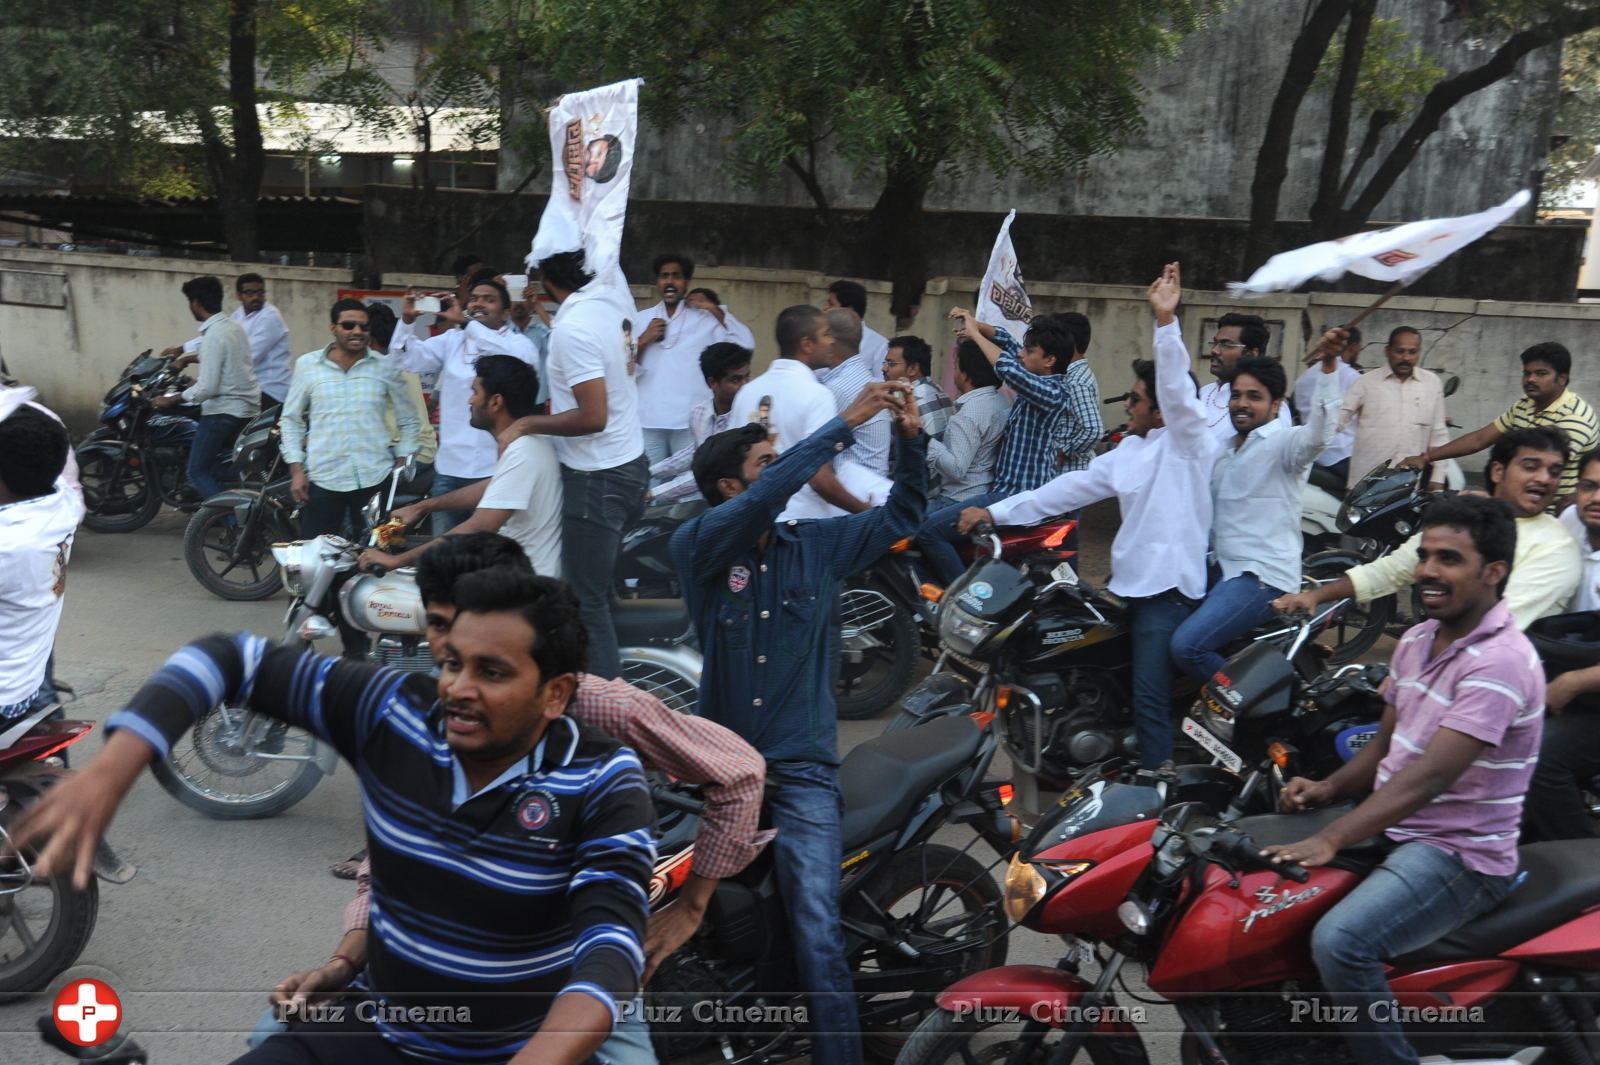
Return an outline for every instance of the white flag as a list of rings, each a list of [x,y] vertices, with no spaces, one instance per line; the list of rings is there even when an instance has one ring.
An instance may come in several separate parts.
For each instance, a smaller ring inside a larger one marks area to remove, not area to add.
[[[553,166],[551,193],[527,261],[531,270],[546,256],[583,248],[587,270],[600,278],[614,274],[620,280],[619,254],[637,140],[637,100],[641,79],[634,79],[562,96],[548,114]]]
[[[1376,280],[1408,283],[1451,254],[1504,223],[1531,200],[1531,193],[1524,189],[1499,206],[1472,215],[1420,221],[1323,242],[1273,256],[1244,283],[1229,283],[1228,290],[1233,296],[1250,296],[1294,289],[1314,278],[1333,282],[1348,272]]]
[[[1004,328],[1019,341],[1034,313],[1010,237],[1010,228],[1017,212],[1013,208],[1003,222],[993,246],[986,271],[979,289],[974,315],[980,322]]]

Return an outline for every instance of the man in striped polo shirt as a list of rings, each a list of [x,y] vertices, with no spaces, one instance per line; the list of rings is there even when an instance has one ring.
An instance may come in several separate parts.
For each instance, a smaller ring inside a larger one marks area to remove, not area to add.
[[[380,1065],[421,1061],[501,1065],[579,1065],[607,1038],[622,1003],[639,989],[654,815],[639,762],[632,752],[566,714],[587,649],[577,599],[559,581],[501,570],[467,575],[455,587],[456,608],[439,679],[304,653],[247,635],[208,637],[180,650],[107,724],[109,741],[84,771],[60,785],[14,832],[18,845],[36,843],[40,875],[71,874],[80,887],[88,882],[95,842],[141,770],[210,708],[225,700],[306,729],[338,749],[359,775],[372,862],[371,943],[366,972],[348,994],[237,1060],[248,1065],[282,1065],[344,1060]]]
[[[1510,569],[1518,531],[1503,500],[1458,495],[1431,505],[1423,516],[1415,585],[1428,620],[1407,631],[1396,648],[1381,727],[1375,740],[1324,782],[1293,778],[1282,795],[1283,808],[1292,811],[1365,796],[1358,807],[1305,841],[1267,848],[1266,854],[1307,865],[1324,865],[1342,848],[1382,832],[1398,845],[1378,868],[1319,921],[1312,937],[1312,955],[1332,1001],[1351,1022],[1340,1023],[1356,1061],[1412,1065],[1419,1060],[1402,1033],[1385,975],[1384,961],[1423,947],[1497,905],[1510,891],[1518,868],[1517,841],[1523,803],[1539,750],[1546,691],[1541,663],[1500,597]]]

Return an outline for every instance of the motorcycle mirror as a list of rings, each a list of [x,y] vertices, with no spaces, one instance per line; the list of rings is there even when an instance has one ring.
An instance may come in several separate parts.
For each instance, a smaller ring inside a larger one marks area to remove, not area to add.
[[[414,480],[418,469],[418,465],[415,452],[407,457],[401,473],[401,482],[409,484]]]
[[[1452,396],[1459,388],[1460,384],[1460,380],[1459,376],[1452,373],[1443,375],[1442,387],[1443,395],[1447,397]]]

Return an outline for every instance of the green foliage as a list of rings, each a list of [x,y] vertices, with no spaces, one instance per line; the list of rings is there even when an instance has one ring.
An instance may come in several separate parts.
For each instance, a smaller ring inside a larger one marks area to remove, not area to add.
[[[1399,117],[1406,115],[1446,73],[1436,59],[1422,50],[1402,28],[1400,18],[1373,18],[1353,96],[1362,113],[1387,112]],[[1319,67],[1316,86],[1319,90],[1332,91],[1345,53],[1341,37],[1331,45]]]
[[[1582,171],[1600,152],[1600,31],[1592,31],[1569,39],[1564,45],[1561,76],[1562,100],[1555,117],[1553,132],[1568,138],[1548,159],[1543,192],[1546,197],[1566,192],[1577,182]]]

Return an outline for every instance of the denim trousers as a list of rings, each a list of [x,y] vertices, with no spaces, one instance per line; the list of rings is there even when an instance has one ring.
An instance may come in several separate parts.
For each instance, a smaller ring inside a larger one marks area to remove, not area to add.
[[[436,511],[431,516],[431,529],[433,537],[442,536],[451,529],[469,519],[472,514],[472,508]],[[430,497],[437,497],[487,478],[462,477],[436,472],[430,492]]]
[[[1312,958],[1334,1005],[1354,1021],[1340,1025],[1356,1060],[1377,1065],[1414,1065],[1420,1060],[1393,1016],[1392,996],[1385,974],[1384,961],[1429,944],[1496,906],[1509,894],[1516,877],[1483,874],[1469,869],[1457,855],[1425,843],[1411,841],[1392,851],[1383,863],[1319,921],[1312,936]]]
[[[658,429],[646,428],[642,430],[646,460],[649,465],[655,465],[693,443],[693,433],[686,427],[679,429]]]
[[[622,536],[643,514],[649,467],[643,454],[630,462],[607,470],[583,471],[562,466],[562,550],[563,576],[578,598],[588,638],[588,672],[608,680],[620,675],[619,647],[611,613],[615,569]]]
[[[1156,769],[1172,758],[1174,744],[1171,717],[1171,690],[1174,672],[1170,650],[1173,633],[1195,609],[1195,602],[1172,588],[1155,596],[1126,598],[1126,604],[1131,628],[1133,672],[1131,693],[1142,768]]]
[[[1524,817],[1526,829],[1540,840],[1581,839],[1592,838],[1595,833],[1583,790],[1589,781],[1600,774],[1600,714],[1573,711],[1570,705],[1566,713],[1546,716],[1539,756],[1526,798]]]
[[[187,462],[187,478],[190,485],[202,501],[217,495],[222,490],[219,481],[222,465],[227,461],[229,450],[246,419],[230,415],[203,415],[198,421]]]
[[[805,761],[777,761],[768,763],[769,796],[767,802],[775,838],[771,844],[778,882],[789,924],[799,989],[807,994],[809,1028],[812,1034],[811,1061],[819,1065],[861,1065],[863,1055],[853,981],[844,952],[839,899],[842,803],[836,767]]]
[[[375,486],[351,491],[335,491],[323,488],[313,483],[309,487],[309,498],[300,511],[300,537],[307,539],[329,533],[347,537],[358,537],[366,530],[363,510],[375,492],[384,487],[384,482]],[[386,513],[381,520],[388,520]]]
[[[1221,670],[1226,660],[1216,650],[1274,617],[1270,602],[1286,593],[1267,585],[1252,573],[1214,583],[1198,607],[1172,634],[1171,655],[1178,667],[1201,681],[1207,680]]]
[[[969,507],[986,507],[1007,497],[1005,493],[991,491],[928,513],[916,535],[916,543],[932,579],[942,586],[947,587],[964,573],[966,568],[955,546],[968,536],[956,531],[956,523],[962,511]]]

